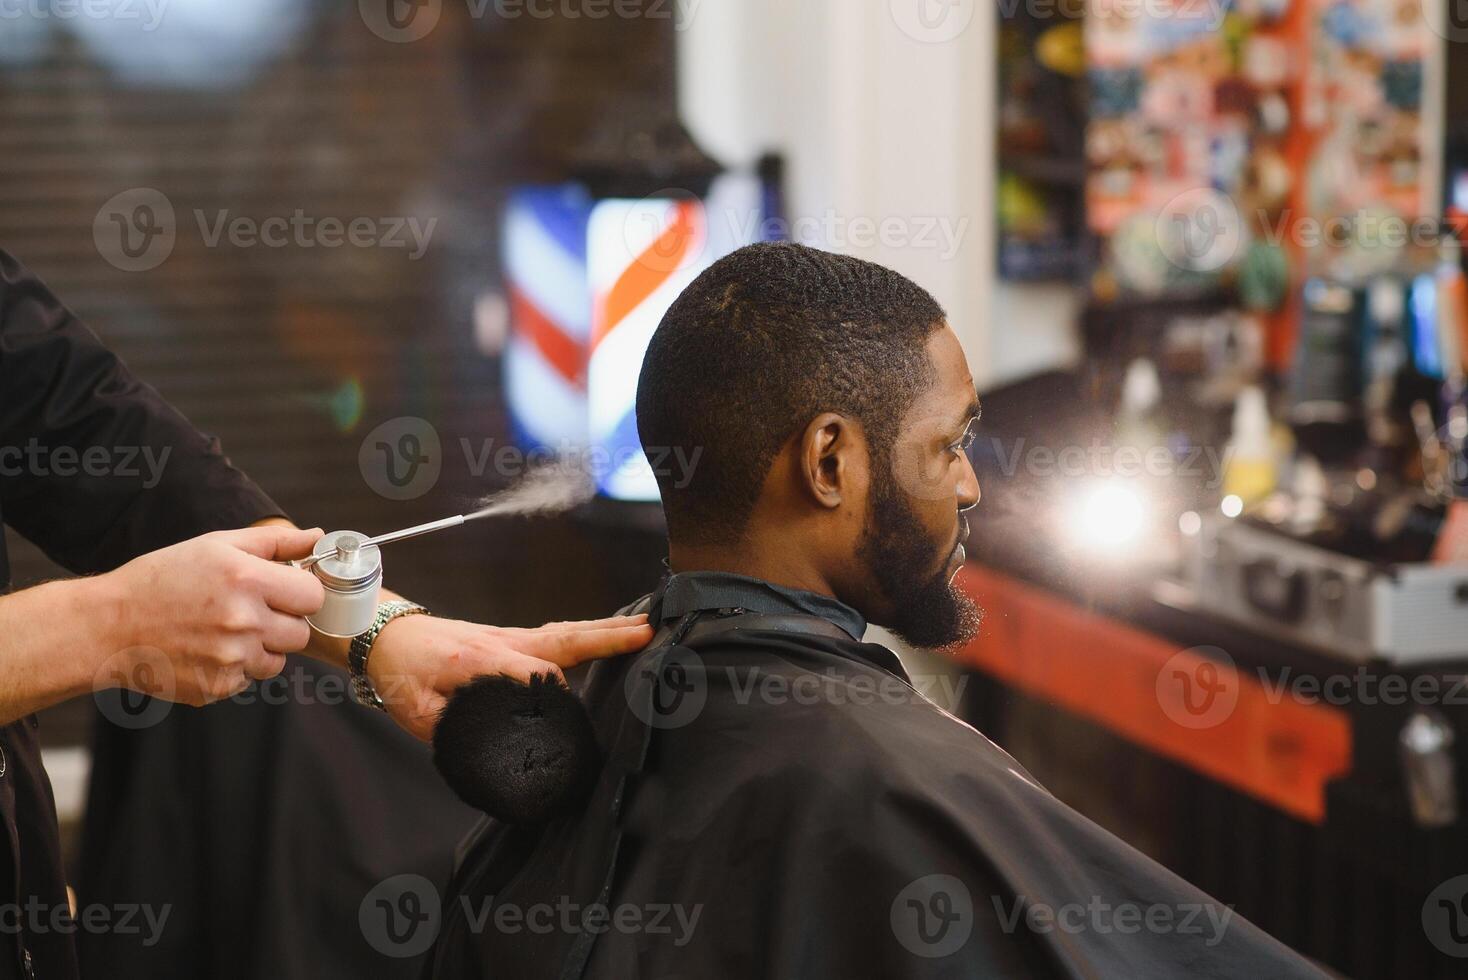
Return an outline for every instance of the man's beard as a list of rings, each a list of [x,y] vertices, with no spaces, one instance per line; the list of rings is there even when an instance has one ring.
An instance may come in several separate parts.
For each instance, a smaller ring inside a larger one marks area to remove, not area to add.
[[[876,465],[871,508],[856,554],[874,577],[885,597],[893,604],[892,622],[882,624],[913,646],[927,648],[954,647],[976,636],[982,613],[970,598],[950,583],[947,561],[935,576],[924,579],[914,577],[934,562],[933,545],[917,514],[903,496],[887,467]]]

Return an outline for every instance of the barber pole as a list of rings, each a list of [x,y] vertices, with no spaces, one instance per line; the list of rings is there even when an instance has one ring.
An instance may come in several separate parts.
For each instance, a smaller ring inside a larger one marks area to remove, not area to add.
[[[588,391],[591,444],[606,453],[612,464],[599,477],[599,490],[615,499],[656,500],[658,496],[652,472],[643,458],[635,422],[636,390],[642,362],[652,335],[675,298],[707,265],[708,222],[704,206],[695,199],[608,200],[598,203],[591,216],[588,239],[588,261],[593,304]]]
[[[511,418],[521,444],[558,450],[583,446],[587,440],[587,368],[592,319],[592,296],[587,277],[587,230],[594,203],[579,185],[521,189],[511,196],[504,223],[503,245],[512,328],[505,356],[505,382]]]

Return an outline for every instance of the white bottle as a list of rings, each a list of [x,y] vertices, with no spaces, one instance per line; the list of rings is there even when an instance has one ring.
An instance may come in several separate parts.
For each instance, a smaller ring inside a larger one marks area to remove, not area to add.
[[[1156,418],[1161,399],[1161,385],[1156,366],[1148,359],[1136,358],[1128,365],[1123,381],[1121,403],[1118,415],[1116,436],[1118,445],[1137,447],[1145,452],[1161,442],[1163,435]]]
[[[306,619],[317,631],[332,637],[354,637],[366,631],[375,619],[383,574],[380,550],[376,545],[361,546],[368,536],[352,531],[338,531],[323,535],[312,551],[318,560],[311,568],[325,587],[325,601],[321,609]]]
[[[1257,385],[1248,385],[1240,392],[1234,408],[1231,438],[1226,450],[1223,495],[1237,497],[1244,507],[1262,500],[1275,489],[1278,477],[1271,420],[1265,392]]]

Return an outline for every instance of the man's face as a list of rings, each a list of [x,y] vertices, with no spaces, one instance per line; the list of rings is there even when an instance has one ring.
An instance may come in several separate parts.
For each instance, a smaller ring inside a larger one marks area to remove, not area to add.
[[[873,459],[865,523],[856,552],[878,594],[871,617],[917,647],[946,647],[971,639],[977,628],[980,613],[975,604],[951,584],[965,557],[962,545],[968,529],[962,513],[979,503],[978,480],[965,451],[978,418],[979,404],[961,347],[952,330],[945,326],[933,334],[926,346],[935,377],[931,386],[914,399],[897,433],[889,460]]]

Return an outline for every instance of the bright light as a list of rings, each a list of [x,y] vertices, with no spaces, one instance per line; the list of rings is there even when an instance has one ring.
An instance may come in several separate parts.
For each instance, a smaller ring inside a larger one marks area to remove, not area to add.
[[[1179,516],[1179,529],[1182,534],[1189,537],[1197,535],[1202,530],[1202,521],[1200,515],[1194,511],[1188,511]]]
[[[1243,501],[1239,496],[1230,494],[1224,497],[1220,505],[1222,513],[1229,518],[1236,518],[1243,512]]]
[[[1136,490],[1120,483],[1107,483],[1094,488],[1081,500],[1073,518],[1073,531],[1080,542],[1093,548],[1114,548],[1127,544],[1137,538],[1143,527],[1145,510],[1142,498]]]

